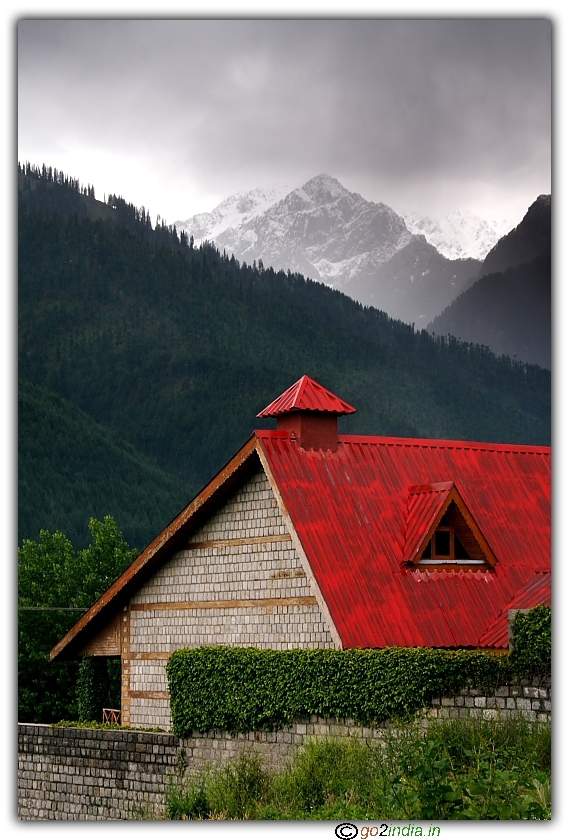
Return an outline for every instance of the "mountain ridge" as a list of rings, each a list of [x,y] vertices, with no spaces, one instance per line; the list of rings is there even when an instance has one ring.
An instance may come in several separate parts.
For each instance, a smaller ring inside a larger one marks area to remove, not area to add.
[[[427,328],[438,334],[452,334],[460,339],[488,346],[496,354],[505,354],[525,362],[537,364],[547,368],[551,367],[551,205],[550,196],[540,195],[529,208],[520,224],[499,240],[484,262],[477,280],[438,315]]]
[[[421,326],[440,312],[469,282],[477,273],[480,264],[470,259],[449,260],[441,254],[436,260],[433,252],[425,249],[426,241],[424,235],[411,233],[402,217],[384,203],[367,201],[359,194],[348,190],[334,177],[322,172],[262,210],[252,193],[251,200],[256,209],[251,216],[223,229],[214,209],[208,238],[215,246],[246,262],[259,261],[276,269],[295,271],[344,292],[361,303],[383,309],[392,317]],[[406,248],[416,251],[409,261],[414,264],[416,274],[425,278],[423,286],[433,286],[432,305],[426,305],[429,294],[418,309],[411,273],[407,278],[395,274],[390,273],[389,262]],[[203,217],[196,216],[181,225],[188,236],[204,236]],[[436,262],[439,275],[434,272]]]
[[[479,277],[502,271],[532,260],[544,252],[551,249],[551,195],[540,194],[529,207],[520,223],[499,240],[484,260],[479,272]]]

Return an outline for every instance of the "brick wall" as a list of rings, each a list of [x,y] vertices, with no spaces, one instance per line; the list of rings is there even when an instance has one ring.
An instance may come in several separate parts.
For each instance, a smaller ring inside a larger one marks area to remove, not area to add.
[[[169,704],[165,666],[170,653],[179,648],[219,644],[279,649],[311,647],[332,649],[335,645],[280,512],[273,492],[264,472],[260,470],[202,527],[193,534],[187,547],[173,555],[132,598],[123,623],[129,628],[128,656],[123,655],[123,719],[132,726],[169,726]]]
[[[266,767],[280,768],[308,739],[349,736],[378,743],[384,738],[388,727],[375,729],[360,726],[349,720],[324,719],[314,716],[306,720],[296,720],[289,726],[275,732],[250,732],[233,737],[224,731],[196,732],[190,737],[182,739],[167,733],[59,728],[33,724],[19,724],[19,765],[18,810],[21,820],[67,819],[82,820],[150,819],[160,817],[164,812],[164,797],[170,778],[179,783],[208,763],[220,766],[244,750],[259,752]],[[454,698],[436,698],[419,719],[426,726],[429,719],[462,718],[505,719],[519,715],[529,720],[545,721],[550,719],[550,686],[521,680],[520,684],[502,687],[490,696],[476,689],[466,689]]]

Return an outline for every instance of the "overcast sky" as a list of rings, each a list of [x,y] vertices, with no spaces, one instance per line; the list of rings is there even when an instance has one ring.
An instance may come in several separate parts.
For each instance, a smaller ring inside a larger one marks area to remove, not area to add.
[[[437,216],[456,208],[470,209],[484,217],[519,220],[538,194],[550,192],[551,118],[551,26],[547,20],[187,20],[183,21],[75,20],[29,20],[18,24],[18,159],[54,166],[94,186],[98,198],[112,191],[170,222],[210,209],[233,192],[284,182],[294,187],[324,171],[369,200],[382,201],[400,212],[416,210]]]

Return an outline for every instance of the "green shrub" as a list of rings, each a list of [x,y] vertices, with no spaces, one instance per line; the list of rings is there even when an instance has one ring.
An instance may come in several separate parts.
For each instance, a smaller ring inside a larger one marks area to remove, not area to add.
[[[433,723],[425,730],[415,725],[386,735],[384,745],[370,745],[353,739],[309,741],[282,772],[264,771],[258,755],[244,754],[221,769],[204,771],[182,788],[172,785],[167,794],[167,819],[337,820],[542,820],[550,818],[550,726],[518,719],[508,721],[456,720]]]
[[[406,718],[430,702],[433,696],[453,694],[470,683],[491,689],[508,681],[511,673],[508,655],[478,651],[451,651],[421,648],[387,648],[379,650],[325,650],[303,649],[279,651],[250,648],[204,647],[174,652],[166,665],[171,697],[171,713],[175,734],[188,736],[194,728],[203,731],[219,728],[235,733],[287,725],[294,717],[315,714],[326,717],[348,717],[364,724],[374,724],[390,718]]]
[[[208,818],[212,810],[206,791],[204,775],[196,779],[191,779],[184,788],[181,788],[172,781],[167,791],[166,798],[166,809],[167,819],[172,820]]]
[[[526,613],[518,612],[515,616],[512,626],[512,650],[510,655],[514,673],[522,677],[549,675],[551,670],[551,607],[543,606],[538,606]]]
[[[250,754],[243,752],[235,759],[213,775],[209,787],[209,795],[213,813],[223,813],[227,819],[256,819],[259,806],[266,796],[269,786],[270,774],[263,769],[260,758],[256,753]]]
[[[373,798],[382,759],[377,749],[372,749],[354,739],[340,740],[329,739],[321,741],[310,741],[299,752],[289,768],[273,780],[273,801],[298,818],[305,814],[321,814],[323,819],[334,819],[339,807],[342,812],[339,816],[344,816],[348,806],[354,819],[366,819],[366,804]]]
[[[432,820],[453,819],[548,819],[550,815],[550,801],[546,794],[550,784],[550,726],[536,723],[531,725],[523,718],[505,721],[461,720],[440,721],[431,725],[422,738],[413,729],[387,737],[382,771],[384,776],[381,796],[376,798],[376,804],[384,807],[385,816],[394,819]],[[540,787],[544,801],[536,794]]]
[[[80,721],[102,721],[102,710],[105,705],[109,690],[109,680],[107,668],[107,659],[100,657],[88,656],[83,657],[80,663],[77,684],[77,692],[78,714]]]

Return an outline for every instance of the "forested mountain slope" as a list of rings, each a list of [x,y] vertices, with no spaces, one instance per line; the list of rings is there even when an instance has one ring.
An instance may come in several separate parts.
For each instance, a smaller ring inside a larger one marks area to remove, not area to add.
[[[550,368],[551,364],[551,260],[549,255],[544,255],[532,261],[506,270],[483,277],[461,295],[434,320],[429,328],[440,334],[452,334],[466,341],[478,342],[489,347],[496,353],[505,354],[516,359]]]
[[[435,339],[303,276],[244,266],[207,245],[197,249],[170,229],[152,230],[148,217],[112,197],[129,221],[127,226],[90,215],[57,211],[58,194],[66,188],[45,178],[45,191],[53,199],[48,209],[22,189],[19,205],[19,377],[55,392],[120,437],[157,466],[183,480],[189,499],[241,445],[256,425],[255,414],[305,372],[356,406],[358,414],[341,420],[341,430],[348,432],[548,444],[550,435],[550,372],[495,357],[490,351],[453,340]],[[60,468],[48,438],[42,448],[51,462],[56,473]],[[82,496],[69,487],[77,512],[83,508]],[[149,539],[156,534],[152,511],[144,510],[149,519]],[[110,511],[125,530],[121,510]],[[180,483],[173,483],[173,497],[178,498]]]
[[[520,224],[500,239],[486,257],[479,270],[478,277],[486,276],[492,273],[502,272],[521,264],[530,262],[542,255],[551,253],[551,195],[540,195],[528,209]]]
[[[536,364],[549,368],[551,364],[551,207],[550,196],[539,196],[518,226],[500,240],[485,260],[482,270],[483,274],[473,285],[457,298],[427,327],[440,335],[451,334],[463,340],[486,345],[497,354],[505,354],[524,362]]]
[[[82,411],[49,390],[20,379],[18,400],[19,452],[19,530],[21,538],[36,538],[41,528],[53,532],[61,528],[76,547],[85,548],[89,540],[88,523],[91,516],[101,520],[107,515],[115,515],[122,532],[131,546],[144,547],[152,535],[160,531],[188,501],[193,489],[177,476],[164,472],[110,430],[98,424]]]

